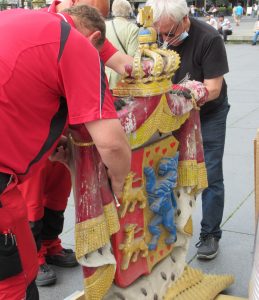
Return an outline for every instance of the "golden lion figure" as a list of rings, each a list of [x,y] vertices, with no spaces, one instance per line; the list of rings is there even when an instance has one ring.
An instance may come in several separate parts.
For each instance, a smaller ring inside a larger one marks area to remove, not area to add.
[[[133,179],[136,174],[132,172],[130,172],[126,179],[122,196],[122,208],[120,212],[120,217],[123,218],[126,214],[129,209],[129,212],[134,212],[136,204],[138,202],[141,209],[145,208],[147,200],[143,190],[143,184],[141,187],[135,188],[132,187],[133,182],[135,182],[139,180],[140,179],[137,179],[133,181]]]
[[[141,256],[143,257],[147,257],[148,255],[148,247],[144,239],[145,235],[144,234],[141,236],[137,238],[135,238],[135,234],[142,230],[143,230],[143,228],[139,228],[135,231],[137,224],[127,224],[125,227],[124,232],[126,233],[126,237],[125,238],[124,243],[119,245],[119,249],[123,251],[123,260],[121,265],[121,269],[124,270],[128,269],[130,261],[135,262],[137,261],[139,253],[141,252]]]

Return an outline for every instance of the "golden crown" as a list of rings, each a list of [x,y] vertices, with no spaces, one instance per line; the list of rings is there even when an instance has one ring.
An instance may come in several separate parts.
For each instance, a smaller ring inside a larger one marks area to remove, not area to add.
[[[121,81],[117,85],[113,92],[114,96],[138,96],[157,95],[169,91],[172,85],[171,80],[175,72],[178,68],[180,64],[180,57],[175,51],[159,48],[157,42],[157,34],[155,30],[152,26],[153,22],[153,12],[151,7],[147,6],[139,10],[139,23],[144,27],[140,28],[138,37],[139,45],[138,49],[135,54],[132,66],[125,66],[125,73]]]

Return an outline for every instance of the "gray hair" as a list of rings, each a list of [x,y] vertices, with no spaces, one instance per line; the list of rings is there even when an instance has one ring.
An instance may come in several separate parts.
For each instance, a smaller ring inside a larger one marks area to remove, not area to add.
[[[113,4],[112,5],[112,12],[113,16],[118,17],[129,17],[132,12],[132,9],[130,3],[126,0],[114,0]]]
[[[177,22],[180,22],[185,16],[189,14],[189,8],[188,8],[186,0],[149,0],[146,2],[146,6],[150,6],[153,8],[154,22],[155,23],[159,21],[163,18],[165,17],[173,20]]]

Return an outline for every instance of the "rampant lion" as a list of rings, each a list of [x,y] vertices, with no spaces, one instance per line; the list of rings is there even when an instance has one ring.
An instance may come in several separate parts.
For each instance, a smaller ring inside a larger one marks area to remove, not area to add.
[[[156,176],[155,170],[151,167],[144,167],[144,173],[146,177],[146,189],[150,210],[155,214],[148,226],[149,230],[152,235],[152,238],[149,244],[149,250],[155,250],[157,246],[158,241],[161,234],[161,230],[160,225],[163,225],[165,229],[169,232],[169,236],[165,240],[165,244],[172,244],[177,240],[176,231],[176,226],[174,222],[174,212],[177,206],[176,201],[173,190],[177,184],[177,172],[179,152],[174,157],[170,158],[168,157],[162,158],[159,162]]]

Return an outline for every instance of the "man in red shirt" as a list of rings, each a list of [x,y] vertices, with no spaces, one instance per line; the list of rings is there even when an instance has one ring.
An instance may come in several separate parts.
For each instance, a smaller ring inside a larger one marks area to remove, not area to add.
[[[7,300],[38,299],[37,291],[33,283],[38,271],[37,253],[31,232],[28,224],[25,204],[17,185],[25,180],[40,168],[54,150],[61,135],[67,124],[85,124],[109,172],[114,193],[118,196],[122,190],[124,179],[130,169],[130,158],[131,152],[124,132],[118,120],[109,91],[105,88],[104,74],[98,53],[82,34],[73,28],[67,23],[52,15],[41,12],[21,10],[13,10],[0,13],[0,81],[0,137],[3,142],[0,151],[0,300]]]
[[[66,208],[71,189],[71,182],[70,173],[64,165],[58,162],[54,162],[46,161],[45,165],[32,177],[19,187],[27,203],[29,220],[36,242],[38,250],[39,271],[36,282],[38,286],[42,286],[52,284],[56,282],[56,275],[53,269],[46,264],[54,264],[63,267],[72,267],[78,265],[74,253],[71,249],[66,249],[62,247],[59,235],[62,233],[64,220],[64,212]],[[124,65],[132,63],[132,57],[119,52],[114,48],[110,42],[106,39],[103,46],[99,51],[101,60],[109,67],[120,73],[124,73]],[[109,1],[105,0],[101,1],[91,0],[66,0],[62,1],[54,1],[47,10],[50,13],[60,14],[61,10],[83,4],[91,5],[99,9],[102,14],[106,16],[109,10]],[[66,19],[67,22],[74,26],[70,19]]]
[[[125,64],[132,64],[133,61],[131,57],[125,54],[120,52],[114,48],[112,44],[106,39],[104,45],[100,51],[100,56],[106,66],[112,69],[118,73],[123,74],[125,70],[124,68]],[[104,17],[107,17],[110,7],[110,0],[63,0],[62,2],[58,0],[54,0],[50,6],[48,7],[47,11],[51,13],[58,13],[62,11],[67,8],[78,5],[88,5],[97,8]]]

